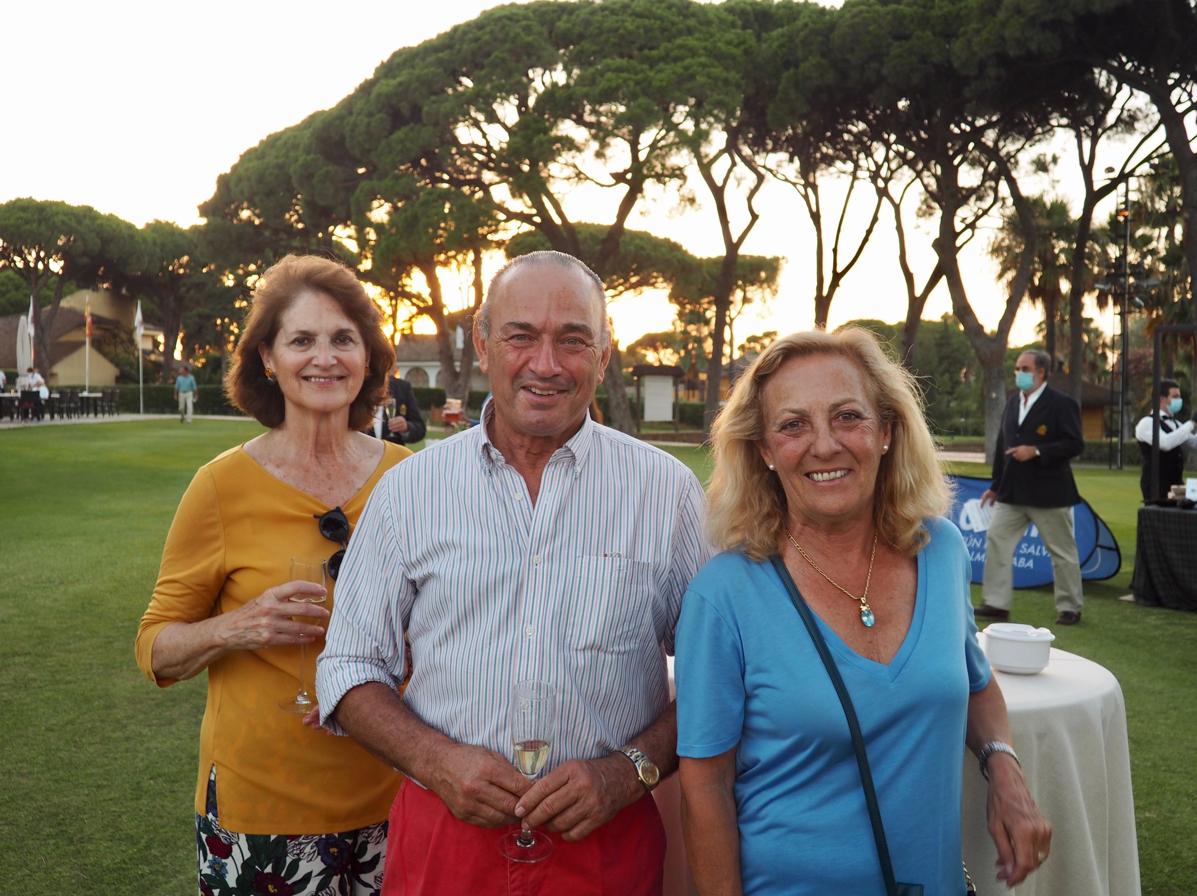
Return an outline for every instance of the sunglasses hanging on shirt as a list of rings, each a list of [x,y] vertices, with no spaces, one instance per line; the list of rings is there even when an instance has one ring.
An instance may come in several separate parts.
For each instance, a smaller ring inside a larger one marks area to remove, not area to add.
[[[339,549],[330,556],[326,563],[327,572],[333,581],[337,580],[341,564],[344,557],[351,531],[351,527],[347,517],[341,508],[338,506],[322,514],[314,515],[321,535],[325,538],[340,545]]]

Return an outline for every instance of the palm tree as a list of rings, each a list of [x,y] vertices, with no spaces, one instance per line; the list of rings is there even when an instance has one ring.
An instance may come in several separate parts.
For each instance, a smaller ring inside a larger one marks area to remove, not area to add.
[[[1034,258],[1031,280],[1026,295],[1033,303],[1042,307],[1044,316],[1045,349],[1056,364],[1057,352],[1058,323],[1067,317],[1067,306],[1064,302],[1064,287],[1070,275],[1073,221],[1070,209],[1064,200],[1029,197],[1035,216],[1038,245]],[[1025,234],[1017,214],[1011,209],[1003,217],[1002,224],[989,248],[990,255],[998,262],[999,276],[1008,281],[1014,278],[1025,243]]]

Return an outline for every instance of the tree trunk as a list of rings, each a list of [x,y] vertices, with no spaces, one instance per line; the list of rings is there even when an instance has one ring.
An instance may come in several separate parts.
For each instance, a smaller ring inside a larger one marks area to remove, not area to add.
[[[473,339],[471,338],[474,313],[472,311],[464,320],[461,326],[464,332],[463,344],[460,359],[460,364],[457,374],[457,385],[452,395],[460,399],[464,409],[468,406],[470,391],[472,387],[472,373],[475,361],[475,355]]]
[[[960,270],[954,225],[955,205],[951,201],[941,202],[939,232],[933,243],[952,301],[954,311],[982,368],[983,402],[985,413],[985,444],[986,462],[992,462],[1005,399],[1004,380],[1004,358],[1009,332],[1029,278],[1030,258],[1035,251],[1034,224],[1023,217],[1024,232],[1029,234],[1017,275],[1012,283],[1003,314],[993,335],[987,333],[969,303]],[[942,191],[946,196],[955,192],[953,183],[951,191]]]
[[[1049,373],[1053,372],[1056,368],[1057,314],[1058,298],[1045,296],[1043,301],[1045,325],[1045,350],[1051,359]]]
[[[1181,191],[1182,249],[1189,268],[1189,299],[1197,295],[1197,153],[1193,148],[1185,120],[1178,110],[1170,104],[1168,95],[1158,99],[1153,95],[1171,149],[1178,169]]]
[[[635,432],[635,423],[623,376],[621,356],[618,345],[612,340],[611,352],[604,379],[607,397],[607,408],[605,424],[622,432],[631,434]]]
[[[814,325],[816,329],[822,330],[826,330],[829,316],[829,308],[833,297],[819,293],[814,298]]]
[[[918,328],[921,322],[921,316],[925,307],[927,295],[916,296],[912,292],[908,297],[907,313],[903,327],[902,362],[907,369],[912,371],[916,369],[917,363],[917,351],[916,344]]]
[[[1090,238],[1093,209],[1091,200],[1087,198],[1078,221],[1071,262],[1068,305],[1070,326],[1069,333],[1069,392],[1079,405],[1081,401],[1084,366],[1084,337],[1083,314],[1084,280],[1087,267],[1085,259],[1086,251]]]
[[[1116,66],[1106,68],[1117,78],[1146,94],[1151,100],[1160,118],[1168,144],[1178,169],[1181,192],[1182,250],[1189,267],[1189,297],[1197,296],[1197,153],[1194,149],[1186,122],[1187,116],[1174,104],[1171,85],[1138,75]]]
[[[172,382],[170,374],[174,364],[174,351],[178,341],[180,326],[179,321],[172,316],[162,320],[163,332],[163,345],[161,375],[164,382]]]
[[[987,464],[992,464],[1002,415],[1006,403],[1004,363],[999,352],[996,362],[991,358],[987,361],[983,361],[982,372],[983,405],[985,421],[985,459]]]
[[[46,310],[35,300],[34,304],[35,346],[35,356],[31,363],[49,384],[51,368],[49,347],[50,347],[49,333],[55,322],[62,298],[65,284],[61,274],[56,277],[53,299],[50,306]]]
[[[426,314],[435,324],[437,346],[442,378],[441,386],[448,397],[459,394],[461,386],[453,344],[454,333],[444,311],[443,296],[437,267],[434,261],[417,264],[424,275],[428,285],[430,302]]]
[[[707,385],[704,410],[704,433],[709,436],[713,422],[718,413],[720,405],[725,335],[735,271],[738,259],[738,251],[725,255],[718,278],[713,298],[715,310],[715,318],[711,336],[712,340],[711,356],[708,362],[707,377]]]
[[[472,335],[474,319],[485,298],[485,289],[482,273],[482,254],[480,248],[475,247],[471,252],[472,268],[473,272],[472,281],[473,301],[470,313],[466,315],[462,323],[464,334],[462,351],[460,360],[458,389],[455,394],[462,402],[462,408],[468,407],[469,395],[472,385],[472,377],[475,360],[475,353]]]

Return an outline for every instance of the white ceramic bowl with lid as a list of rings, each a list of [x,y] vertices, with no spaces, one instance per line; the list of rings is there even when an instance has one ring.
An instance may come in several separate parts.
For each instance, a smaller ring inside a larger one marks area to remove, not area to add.
[[[985,628],[985,651],[992,666],[1002,672],[1021,674],[1034,674],[1043,670],[1048,664],[1051,644],[1055,637],[1050,630],[1017,623],[993,623]]]

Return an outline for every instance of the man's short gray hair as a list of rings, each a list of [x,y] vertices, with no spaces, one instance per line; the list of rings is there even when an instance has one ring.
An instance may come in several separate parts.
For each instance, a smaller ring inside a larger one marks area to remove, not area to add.
[[[598,306],[600,323],[600,348],[606,348],[611,342],[611,331],[606,306],[606,294],[603,282],[591,268],[579,259],[569,254],[554,250],[541,250],[518,256],[510,260],[491,280],[483,303],[474,318],[474,326],[484,339],[490,336],[490,307],[504,280],[511,272],[523,266],[549,264],[574,270],[587,279],[594,289],[593,294]]]
[[[1050,354],[1043,350],[1037,349],[1028,349],[1023,354],[1030,354],[1033,358],[1034,366],[1038,369],[1044,371],[1045,375],[1050,374],[1052,367],[1052,358]]]

